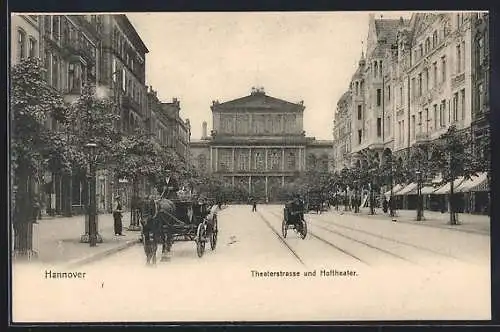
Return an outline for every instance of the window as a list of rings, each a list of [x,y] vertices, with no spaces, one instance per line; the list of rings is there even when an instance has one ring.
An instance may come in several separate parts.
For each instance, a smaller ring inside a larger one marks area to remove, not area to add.
[[[34,57],[36,56],[37,42],[34,38],[29,38],[28,52],[28,56],[30,57]]]
[[[462,89],[460,92],[460,101],[461,107],[460,107],[462,115],[462,120],[465,120],[466,109],[465,98],[465,89]]]
[[[418,133],[421,133],[422,131],[422,113],[420,110],[418,113]]]
[[[437,81],[438,81],[437,77],[438,73],[437,68],[437,62],[434,62],[433,65],[433,87],[436,87],[437,85]]]
[[[361,144],[362,142],[362,130],[358,130],[358,144]]]
[[[59,60],[57,56],[53,54],[52,59],[52,86],[57,89],[59,88]]]
[[[405,140],[404,134],[405,132],[404,120],[402,120],[401,122],[401,126],[402,134],[401,132],[402,138],[402,144],[404,144]]]
[[[462,63],[461,65],[462,58],[461,51],[461,47],[462,46],[458,45],[456,47],[456,73],[460,73],[462,68]]]
[[[362,118],[362,105],[358,105],[358,120],[361,120]]]
[[[277,152],[273,152],[271,155],[271,169],[274,170],[278,170],[280,165],[280,157]]]
[[[291,151],[288,155],[287,162],[287,166],[289,170],[295,170],[296,166],[296,161],[295,154],[292,152]]]
[[[390,102],[391,98],[391,86],[389,86],[391,85],[387,86],[388,95],[388,99]]]
[[[117,79],[117,75],[116,60],[117,59],[113,58],[112,63],[112,78],[113,82],[115,82],[116,84]]]
[[[412,78],[411,83],[411,88],[412,90],[411,95],[413,99],[416,97],[416,79],[414,78]]]
[[[404,87],[400,86],[399,93],[399,105],[401,106],[403,102],[403,88]]]
[[[435,48],[437,46],[438,42],[438,35],[437,31],[435,31],[433,32],[432,47]]]
[[[239,155],[239,170],[246,171],[248,168],[248,157],[246,153],[242,151],[241,151]]]
[[[126,83],[127,81],[126,76],[126,72],[125,68],[122,68],[122,89],[125,93],[126,89]]]
[[[357,80],[355,83],[355,89],[356,87],[355,94],[358,95],[359,95],[359,83]]]
[[[426,68],[424,72],[425,76],[425,89],[427,92],[430,88],[429,76],[429,72],[427,68]]]
[[[452,117],[453,122],[456,122],[458,119],[458,93],[454,93],[453,98],[452,106],[453,108],[453,119]]]
[[[422,96],[422,90],[423,86],[422,77],[422,73],[419,73],[418,76],[418,96]]]
[[[55,16],[53,17],[52,28],[52,35],[54,39],[59,40],[60,36],[60,18],[59,16]]]
[[[374,64],[374,77],[377,77],[378,71],[378,61],[375,61]]]
[[[482,36],[478,39],[477,43],[478,47],[477,45],[478,59],[479,63],[482,63],[485,54],[484,43],[484,39]]]
[[[441,59],[442,68],[440,69],[442,70],[441,77],[441,81],[444,82],[446,81],[447,77],[446,78],[447,74],[446,67],[447,63],[446,60],[446,56],[442,56]]]
[[[26,56],[26,45],[25,47],[26,41],[26,33],[22,30],[18,30],[18,60],[21,60],[25,58]]]
[[[414,139],[415,139],[415,128],[416,130],[415,121],[415,115],[412,115],[411,118],[411,138]]]
[[[478,100],[478,112],[481,113],[483,109],[485,103],[484,96],[484,88],[483,83],[479,83],[478,86],[477,90]]]
[[[381,118],[377,118],[377,136],[380,137],[381,137],[382,133],[382,127],[381,129],[382,125]]]
[[[434,111],[434,128],[437,129],[438,127],[438,113],[437,104],[435,104],[433,105]]]
[[[419,52],[420,58],[424,56],[423,55],[424,53],[422,44],[420,44],[419,47]]]
[[[381,106],[381,89],[377,89],[377,106]]]
[[[440,127],[444,127],[445,125],[445,116],[446,106],[446,102],[447,101],[443,100],[440,105]]]
[[[256,152],[255,157],[255,166],[256,170],[264,170],[265,165],[263,156],[262,155],[260,152]]]
[[[465,61],[466,49],[465,43],[463,40],[461,48],[462,53],[461,68],[461,72],[464,72],[465,70],[465,63],[466,59]]]
[[[430,44],[431,46],[430,41],[428,37],[425,42],[425,52],[427,53],[429,52],[431,48],[430,46]]]

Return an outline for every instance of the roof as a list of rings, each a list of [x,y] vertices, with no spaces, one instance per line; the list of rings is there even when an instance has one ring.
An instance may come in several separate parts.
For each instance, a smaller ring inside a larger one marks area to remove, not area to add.
[[[119,14],[117,15],[113,15],[116,17],[117,21],[121,22],[123,24],[124,28],[126,28],[130,34],[130,36],[133,40],[134,43],[139,47],[141,52],[145,53],[149,53],[148,49],[132,24],[128,18],[127,15],[123,14]]]
[[[276,110],[283,111],[285,107],[289,111],[303,111],[305,107],[302,102],[300,103],[294,103],[270,96],[267,95],[263,92],[252,92],[250,95],[229,101],[222,103],[214,102],[211,109],[222,110],[233,110],[234,108],[257,109],[259,110],[266,109],[270,111]]]
[[[375,25],[376,33],[378,41],[385,39],[387,44],[390,45],[397,41],[397,33],[401,23],[405,24],[408,24],[409,20],[404,20],[401,22],[401,19],[375,19]]]

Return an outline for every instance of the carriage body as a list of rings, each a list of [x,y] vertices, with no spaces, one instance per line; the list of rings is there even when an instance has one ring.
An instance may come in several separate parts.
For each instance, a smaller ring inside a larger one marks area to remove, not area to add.
[[[307,233],[307,224],[304,218],[304,208],[303,204],[293,201],[286,203],[283,211],[282,232],[284,238],[286,238],[288,229],[293,229],[304,239]]]
[[[149,221],[153,225],[157,225],[159,241],[163,244],[162,252],[164,255],[169,253],[172,246],[175,242],[182,241],[194,241],[196,244],[197,253],[199,257],[203,256],[205,249],[205,244],[209,241],[213,251],[216,247],[217,235],[217,216],[216,211],[212,212],[209,205],[198,201],[197,199],[163,199],[153,202],[155,213],[150,213],[150,217],[143,228],[147,228]]]

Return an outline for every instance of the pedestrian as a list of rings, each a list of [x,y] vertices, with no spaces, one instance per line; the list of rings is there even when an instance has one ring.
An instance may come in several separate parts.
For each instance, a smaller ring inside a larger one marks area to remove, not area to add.
[[[388,209],[388,202],[386,198],[384,197],[382,205],[383,205],[383,212],[386,213],[387,213]]]
[[[115,203],[113,211],[114,225],[114,232],[116,236],[123,236],[122,231],[122,214],[123,212],[121,203],[120,196],[115,197]]]
[[[253,199],[252,204],[252,212],[256,212],[257,210],[257,203],[255,199]]]

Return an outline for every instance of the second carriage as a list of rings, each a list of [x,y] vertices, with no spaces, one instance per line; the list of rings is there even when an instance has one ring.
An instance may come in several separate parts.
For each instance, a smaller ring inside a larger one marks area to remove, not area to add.
[[[296,231],[302,239],[305,239],[307,232],[307,223],[304,217],[304,207],[302,202],[298,199],[288,202],[285,205],[283,213],[282,230],[282,234],[284,238],[286,238],[288,229],[292,229]]]

